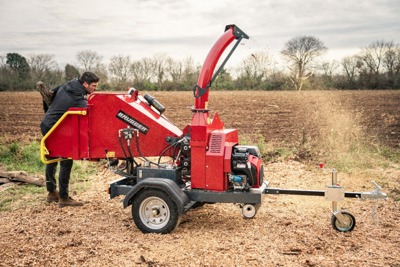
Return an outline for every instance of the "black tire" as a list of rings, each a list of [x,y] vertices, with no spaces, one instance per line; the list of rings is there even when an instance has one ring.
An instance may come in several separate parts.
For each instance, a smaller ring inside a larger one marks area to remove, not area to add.
[[[176,228],[180,221],[180,215],[177,206],[171,197],[164,191],[151,188],[144,188],[134,199],[132,205],[132,217],[137,227],[144,233],[157,233],[166,234],[172,232]]]
[[[356,222],[355,217],[351,214],[345,211],[342,211],[340,212],[345,219],[346,222],[343,224],[341,224],[338,220],[335,215],[332,215],[331,220],[332,227],[337,231],[342,232],[348,232],[352,231],[355,227],[356,226]]]

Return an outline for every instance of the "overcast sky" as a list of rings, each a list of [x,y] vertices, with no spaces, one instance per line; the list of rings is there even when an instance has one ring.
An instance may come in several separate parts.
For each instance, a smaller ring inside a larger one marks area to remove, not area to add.
[[[283,49],[285,42],[296,36],[311,35],[320,39],[329,50],[327,58],[340,60],[343,56],[352,55],[371,43],[378,40],[400,42],[400,0],[366,0],[362,1],[316,0],[238,0],[234,1],[220,0],[67,0],[63,1],[37,0],[0,0],[0,56],[13,51],[27,57],[33,54],[54,54],[56,60],[62,67],[67,63],[76,64],[75,56],[78,51],[87,50],[95,51],[104,57],[106,63],[111,56],[120,55],[129,55],[134,61],[161,52],[180,60],[191,55],[196,62],[202,64],[209,50],[222,33],[226,24],[235,24],[251,37],[239,47],[231,59],[235,65],[247,55],[259,51],[269,52],[273,57],[280,58],[279,51]]]

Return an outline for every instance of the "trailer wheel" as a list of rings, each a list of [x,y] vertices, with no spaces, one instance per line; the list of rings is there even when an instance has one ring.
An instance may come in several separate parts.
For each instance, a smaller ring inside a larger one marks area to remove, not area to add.
[[[252,204],[244,204],[242,207],[242,214],[245,219],[253,219],[257,212],[257,208]]]
[[[332,227],[337,231],[342,232],[348,232],[352,231],[355,227],[356,223],[355,217],[351,214],[345,211],[340,211],[340,212],[343,217],[343,222],[340,222],[335,215],[332,215],[331,220]]]
[[[179,223],[180,217],[177,206],[170,196],[166,192],[156,189],[148,188],[143,190],[134,198],[132,206],[132,217],[137,227],[144,233],[158,233],[165,234],[173,231]]]

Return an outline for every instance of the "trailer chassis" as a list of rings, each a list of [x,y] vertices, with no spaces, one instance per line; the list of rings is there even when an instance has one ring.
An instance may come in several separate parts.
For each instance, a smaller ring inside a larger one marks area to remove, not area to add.
[[[369,200],[386,199],[387,195],[378,184],[373,181],[370,182],[375,186],[375,189],[369,192],[345,192],[343,187],[337,184],[337,173],[335,169],[331,169],[332,183],[323,190],[290,189],[276,188],[272,188],[268,186],[268,182],[265,180],[260,188],[253,188],[247,191],[228,191],[218,192],[206,190],[192,189],[188,185],[180,186],[173,180],[166,178],[146,178],[137,183],[135,177],[129,175],[111,182],[108,190],[110,195],[110,199],[120,195],[126,195],[123,200],[124,208],[132,204],[135,197],[140,191],[155,188],[158,190],[166,191],[176,203],[179,203],[179,214],[183,214],[191,209],[202,205],[206,203],[234,203],[239,205],[242,214],[244,218],[249,219],[254,218],[260,206],[265,195],[287,195],[310,196],[316,196],[325,197],[325,199],[332,202],[332,210],[331,225],[336,231],[343,232],[348,232],[353,230],[356,224],[356,220],[354,216],[347,211],[338,209],[338,203],[346,198],[354,198],[364,200]],[[138,214],[132,214],[134,218]],[[159,182],[164,180],[164,184]]]

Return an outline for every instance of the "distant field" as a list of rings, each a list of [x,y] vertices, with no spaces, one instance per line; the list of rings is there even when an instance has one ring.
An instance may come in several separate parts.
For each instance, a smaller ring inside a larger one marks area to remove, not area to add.
[[[250,91],[210,91],[209,104],[211,114],[218,113],[226,128],[237,128],[240,135],[251,136],[255,139],[264,138],[266,142],[276,142],[292,144],[306,140],[320,141],[326,138],[334,132],[339,141],[346,141],[346,138],[367,138],[373,142],[377,142],[395,148],[400,148],[400,90],[396,91],[314,91],[300,92],[286,91],[280,92]],[[0,92],[0,120],[2,124],[0,131],[0,137],[5,136],[9,139],[26,140],[37,139],[41,138],[38,126],[43,116],[41,98],[38,92]],[[161,102],[168,109],[164,114],[181,129],[191,122],[191,108],[194,103],[193,92],[148,92]]]

